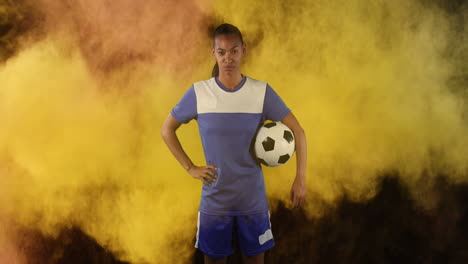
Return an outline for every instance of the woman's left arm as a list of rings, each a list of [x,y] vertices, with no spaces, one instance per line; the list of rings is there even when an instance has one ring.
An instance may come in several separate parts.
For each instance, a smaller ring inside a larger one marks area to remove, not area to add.
[[[294,134],[295,139],[296,155],[296,176],[293,183],[290,194],[290,198],[292,203],[294,207],[298,207],[303,205],[305,201],[306,197],[306,176],[307,154],[307,147],[305,133],[303,129],[300,125],[295,116],[291,112],[280,121],[290,128]]]

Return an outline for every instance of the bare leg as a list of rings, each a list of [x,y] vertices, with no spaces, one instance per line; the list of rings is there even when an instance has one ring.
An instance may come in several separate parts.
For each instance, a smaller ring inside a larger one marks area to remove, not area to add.
[[[214,259],[209,257],[205,255],[204,258],[204,260],[205,264],[225,264],[227,258]]]
[[[246,264],[264,264],[264,253],[260,253],[260,254],[253,256],[247,256],[243,255],[243,263]]]

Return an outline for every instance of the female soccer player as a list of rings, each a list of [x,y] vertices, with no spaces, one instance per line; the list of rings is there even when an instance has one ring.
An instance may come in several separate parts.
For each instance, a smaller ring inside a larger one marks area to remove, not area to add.
[[[241,62],[246,53],[246,46],[238,28],[229,24],[222,24],[214,30],[212,54],[217,61],[211,79],[194,83],[187,91],[171,111],[163,125],[161,132],[163,139],[174,156],[192,177],[203,182],[202,196],[198,214],[197,234],[195,247],[205,254],[205,263],[225,263],[226,257],[233,253],[233,236],[236,236],[245,263],[263,263],[265,251],[273,247],[274,243],[269,216],[269,209],[261,166],[251,156],[250,147],[258,127],[266,120],[281,121],[293,131],[296,141],[296,176],[292,185],[290,198],[294,207],[302,206],[306,196],[306,144],[305,133],[291,111],[273,89],[266,82],[255,80],[240,73]],[[203,166],[194,165],[183,149],[176,135],[176,131],[182,123],[187,123],[193,119],[197,120],[207,165]]]

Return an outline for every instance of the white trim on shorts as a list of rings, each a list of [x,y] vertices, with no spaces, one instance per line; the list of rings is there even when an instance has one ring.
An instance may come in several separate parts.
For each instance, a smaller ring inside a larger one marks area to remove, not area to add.
[[[198,212],[197,228],[196,238],[195,247],[196,248],[198,248],[199,235],[200,223],[200,212]]]

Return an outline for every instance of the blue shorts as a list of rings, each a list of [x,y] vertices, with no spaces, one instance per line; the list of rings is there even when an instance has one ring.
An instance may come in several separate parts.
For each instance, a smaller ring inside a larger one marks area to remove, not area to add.
[[[211,258],[224,258],[234,253],[234,248],[233,241],[235,235],[241,251],[244,255],[250,256],[254,256],[266,251],[275,245],[271,229],[270,215],[267,210],[266,212],[249,215],[231,216],[210,215],[199,212],[198,216],[197,233],[195,247]]]

